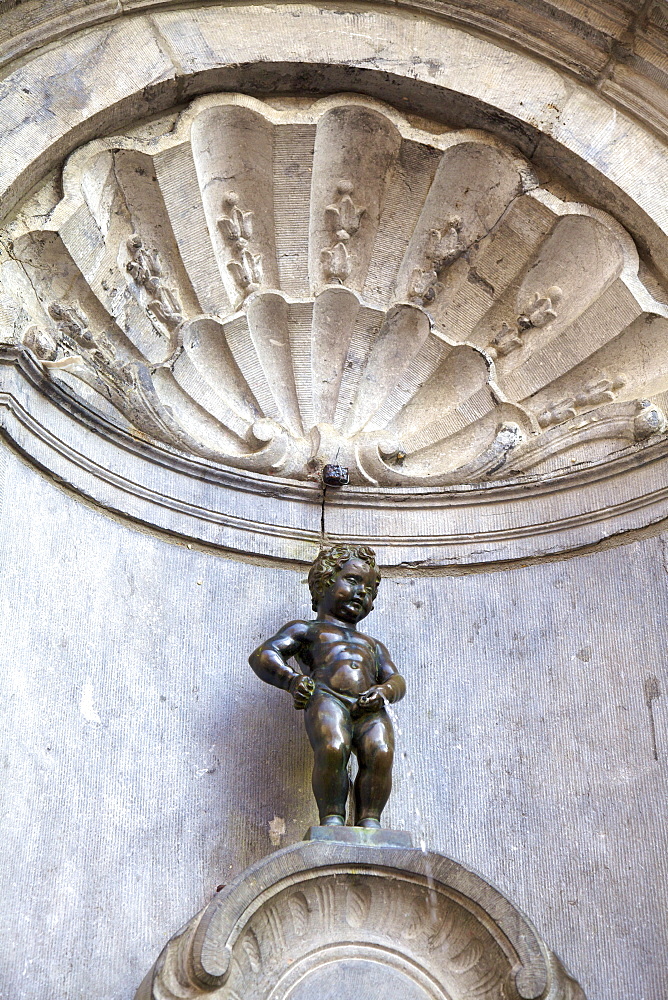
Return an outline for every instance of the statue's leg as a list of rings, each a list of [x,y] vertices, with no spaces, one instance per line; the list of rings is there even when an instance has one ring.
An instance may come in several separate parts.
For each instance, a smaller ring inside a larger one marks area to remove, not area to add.
[[[349,786],[347,767],[352,745],[352,724],[349,713],[345,706],[332,696],[317,691],[310,700],[305,715],[306,729],[314,754],[314,763],[312,783],[322,825],[339,825],[345,822],[345,815]]]
[[[355,723],[354,734],[354,744],[359,766],[354,788],[355,808],[355,825],[375,827],[380,825],[380,817],[389,797],[392,786],[392,768],[394,752],[394,735],[391,722],[385,710],[362,717]]]

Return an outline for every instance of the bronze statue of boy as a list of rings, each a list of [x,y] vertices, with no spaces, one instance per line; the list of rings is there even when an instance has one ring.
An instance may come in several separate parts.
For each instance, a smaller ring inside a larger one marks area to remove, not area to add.
[[[305,710],[306,728],[314,754],[313,787],[322,825],[344,825],[349,783],[347,768],[351,750],[357,755],[359,768],[354,788],[355,825],[380,828],[380,816],[391,792],[394,737],[391,721],[385,709],[386,702],[395,702],[405,695],[405,683],[382,643],[356,630],[357,623],[371,612],[381,577],[371,548],[337,545],[321,551],[310,570],[308,580],[316,618],[312,621],[293,621],[251,653],[249,664],[262,680],[291,692],[295,708]],[[294,656],[303,672],[292,669],[287,663]]]

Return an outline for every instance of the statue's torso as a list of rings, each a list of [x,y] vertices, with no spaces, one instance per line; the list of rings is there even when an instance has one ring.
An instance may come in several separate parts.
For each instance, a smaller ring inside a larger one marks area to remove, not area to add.
[[[304,671],[316,681],[336,692],[351,695],[359,695],[377,682],[376,644],[373,640],[359,632],[331,623],[318,621],[311,623],[303,642],[303,647],[297,658]]]

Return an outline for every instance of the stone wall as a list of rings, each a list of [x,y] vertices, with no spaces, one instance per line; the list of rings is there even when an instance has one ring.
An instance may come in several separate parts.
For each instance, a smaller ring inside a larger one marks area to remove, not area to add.
[[[129,1000],[169,937],[235,875],[279,846],[296,843],[316,818],[304,724],[284,694],[261,684],[247,665],[247,654],[285,620],[311,614],[304,578],[320,520],[317,488],[299,495],[307,530],[299,536],[276,529],[292,494],[271,482],[262,495],[233,484],[225,495],[211,469],[191,475],[178,496],[167,458],[143,449],[145,479],[129,484],[135,455],[120,437],[97,435],[41,392],[48,379],[36,362],[14,364],[22,330],[3,290],[0,294],[0,426],[16,451],[0,445],[1,662],[3,899],[0,1000]],[[521,488],[507,501],[512,547],[498,543],[492,490],[477,506],[443,505],[435,515],[446,541],[437,566],[407,569],[416,540],[386,544],[387,574],[368,630],[387,644],[408,679],[409,695],[400,705],[395,787],[384,821],[479,872],[524,910],[593,1000],[664,1000],[668,984],[665,903],[668,849],[665,819],[668,718],[665,658],[666,536],[665,441],[646,459],[628,459],[628,496],[611,477],[597,477],[590,507],[556,484],[564,507],[541,506],[541,536],[532,530]],[[181,110],[196,96],[234,90],[275,101],[276,93],[329,95],[348,91],[392,104],[419,126],[424,115],[445,129],[484,129],[517,148],[541,177],[560,178],[591,206],[610,213],[631,233],[640,253],[640,276],[657,299],[668,270],[666,3],[494,0],[371,0],[357,4],[299,2],[258,4],[136,0],[0,0],[0,97],[3,149],[0,180],[3,213],[13,211],[45,177],[57,201],[64,158],[84,143]],[[382,508],[354,509],[354,489],[328,523],[332,532],[383,536]],[[260,521],[277,548],[249,539]],[[4,232],[0,263],[16,262]],[[239,535],[219,527],[236,516]]]
[[[235,874],[274,849],[269,823],[284,820],[283,846],[298,841],[316,817],[310,790],[310,754],[302,725],[287,696],[261,684],[246,664],[247,652],[285,620],[310,614],[303,572],[233,560],[132,529],[76,501],[3,449],[5,475],[2,517],[2,694],[4,786],[3,940],[0,997],[10,999],[128,1000],[169,936]],[[410,693],[400,706],[395,791],[384,819],[483,874],[524,910],[581,983],[590,1000],[663,1000],[667,934],[663,900],[668,854],[662,804],[665,797],[668,726],[663,618],[667,604],[665,538],[659,535],[581,557],[463,576],[392,576],[383,582],[369,631],[385,641],[406,674]]]

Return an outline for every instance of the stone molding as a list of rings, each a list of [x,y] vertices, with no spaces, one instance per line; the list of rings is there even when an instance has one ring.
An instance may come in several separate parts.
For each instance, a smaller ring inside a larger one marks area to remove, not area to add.
[[[61,391],[53,399],[53,383],[46,380],[39,366],[25,355],[6,351],[1,362],[3,390],[0,394],[0,430],[6,440],[40,470],[107,511],[189,542],[199,543],[242,554],[304,564],[311,562],[321,542],[322,490],[317,484],[299,483],[228,469],[132,438],[99,416],[93,421],[74,396]],[[492,486],[472,496],[471,487],[376,490],[366,487],[350,487],[343,491],[328,491],[324,507],[327,538],[352,540],[375,547],[382,566],[411,569],[477,565],[547,556],[597,543],[603,538],[659,522],[668,516],[667,449],[663,443],[643,453],[642,465],[637,454],[608,466],[595,467],[570,476],[567,490],[556,481],[533,483],[530,495],[525,486]]]
[[[668,40],[668,19],[661,2],[640,4],[603,0],[585,6],[578,0],[535,3],[531,0],[507,0],[501,13],[495,0],[404,0],[391,6],[414,15],[441,20],[488,36],[544,59],[598,88],[605,98],[664,134],[668,134],[668,109],[664,63]],[[21,0],[4,0],[0,5],[0,66],[28,57],[38,48],[82,30],[141,13],[157,13],[173,5],[173,0]],[[369,9],[390,7],[385,0],[366,0]],[[180,3],[183,9],[205,6],[199,1]]]
[[[549,950],[527,919],[488,883],[449,858],[424,850],[312,842],[298,844],[273,854],[243,873],[171,939],[136,994],[136,1000],[191,1000],[208,995],[222,1000],[299,1000],[316,995],[351,1000],[353,996],[410,996],[411,1000],[458,1000],[474,996],[486,1000],[585,1000],[581,989]]]

